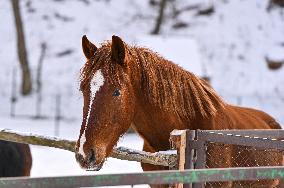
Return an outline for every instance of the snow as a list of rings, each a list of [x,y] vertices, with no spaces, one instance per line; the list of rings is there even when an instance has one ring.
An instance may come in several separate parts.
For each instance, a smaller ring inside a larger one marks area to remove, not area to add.
[[[177,154],[177,150],[169,150],[165,151],[159,151],[160,154],[165,154],[172,155],[176,155]]]
[[[33,165],[31,175],[34,177],[47,176],[78,175],[97,174],[133,172],[141,172],[142,170],[140,164],[141,163],[119,160],[120,159],[109,158],[105,163],[100,171],[87,171],[80,168],[79,164],[75,161],[75,157],[74,153],[58,149],[36,146],[31,146],[31,148],[33,159]],[[122,146],[129,145],[124,143],[128,142],[142,146],[141,140],[137,139],[137,135],[126,135],[122,143],[118,143]],[[143,148],[141,146],[140,150]]]
[[[273,58],[273,60],[278,61],[282,61],[282,62],[284,61],[284,57],[283,48],[282,46],[276,46],[269,48],[267,51],[267,57],[269,58]]]
[[[185,132],[182,130],[174,130],[173,135],[176,135],[177,136],[182,134],[183,133]]]
[[[158,36],[151,36],[147,35],[145,36],[141,36],[137,37],[135,42],[134,43],[138,46],[143,46],[161,54],[167,59],[183,67],[184,69],[200,76],[202,76],[205,74],[205,70],[202,70],[202,66],[201,61],[199,49],[197,42],[194,39],[190,38],[181,37],[177,36],[178,37]]]

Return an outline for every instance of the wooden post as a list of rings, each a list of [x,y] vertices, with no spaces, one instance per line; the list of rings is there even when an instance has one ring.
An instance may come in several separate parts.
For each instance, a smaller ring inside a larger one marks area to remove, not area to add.
[[[198,141],[198,147],[196,151],[196,162],[195,169],[205,169],[206,167],[206,154],[205,141],[201,139],[202,140],[198,140],[200,139],[199,133],[198,135],[199,131],[200,130],[196,130],[196,134],[195,137]],[[198,183],[194,183],[193,186],[195,188],[203,188],[204,186],[204,182],[200,182]]]
[[[187,130],[175,130],[171,132],[170,139],[172,149],[176,149],[177,151],[177,165],[174,169],[183,170],[194,167],[193,166],[192,164],[193,154],[193,150],[188,147],[189,139],[194,139],[194,132]],[[181,183],[173,185],[178,188],[187,188],[191,187],[191,184],[184,184],[184,185]]]
[[[191,131],[187,131],[186,146],[187,146],[186,149],[186,156],[188,159],[186,161],[185,165],[185,169],[194,169],[194,155],[196,147],[194,147],[195,134],[195,130],[189,130]]]

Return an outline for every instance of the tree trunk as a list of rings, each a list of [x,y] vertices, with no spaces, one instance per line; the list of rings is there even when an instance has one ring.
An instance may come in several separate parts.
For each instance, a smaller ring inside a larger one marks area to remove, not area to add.
[[[164,11],[166,7],[166,4],[168,0],[161,0],[159,6],[159,11],[156,21],[155,26],[152,32],[151,33],[151,34],[155,34],[156,35],[160,33],[161,27],[164,20]]]
[[[22,72],[22,82],[21,91],[22,95],[28,95],[31,93],[32,87],[31,76],[29,67],[28,62],[27,54],[26,50],[25,39],[22,21],[21,17],[19,4],[19,0],[11,0],[15,21],[16,30],[17,34],[17,44],[18,56]]]
[[[45,42],[42,42],[41,45],[41,51],[38,64],[36,75],[36,91],[37,95],[36,102],[36,116],[37,118],[41,118],[42,117],[41,113],[42,99],[42,76],[43,62],[46,54],[47,46]]]

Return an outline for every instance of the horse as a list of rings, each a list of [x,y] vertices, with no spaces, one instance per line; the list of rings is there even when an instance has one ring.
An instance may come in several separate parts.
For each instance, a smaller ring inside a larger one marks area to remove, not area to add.
[[[30,173],[32,165],[32,158],[30,149],[29,145],[11,142],[1,140],[0,143],[0,177],[13,177],[26,176],[30,176]]]
[[[109,155],[121,136],[131,127],[144,139],[143,150],[149,152],[163,151],[170,149],[169,138],[170,133],[175,129],[179,130],[188,129],[194,130],[198,129],[207,130],[234,129],[281,129],[280,124],[267,113],[254,109],[236,106],[226,103],[214,90],[209,84],[192,73],[185,70],[172,62],[165,59],[158,54],[146,48],[128,45],[119,36],[112,36],[112,40],[102,43],[99,48],[84,35],[82,39],[82,47],[86,62],[81,70],[80,79],[80,87],[83,97],[83,118],[79,136],[75,148],[75,156],[76,160],[82,168],[92,170],[100,170],[104,162]],[[222,161],[216,161],[220,166],[208,163],[209,167],[232,167],[231,157],[239,152],[230,146]],[[169,168],[141,163],[143,171],[156,170],[165,170]],[[282,155],[277,153],[274,157],[276,162],[268,161],[262,165],[277,165],[282,164]],[[245,153],[255,165],[257,157],[261,157],[269,155],[268,153],[258,156],[253,153]],[[233,187],[239,183],[225,182],[216,187]],[[274,185],[276,181],[258,181],[259,185]],[[208,149],[214,152],[218,146],[212,147]],[[156,187],[163,187],[161,184]]]

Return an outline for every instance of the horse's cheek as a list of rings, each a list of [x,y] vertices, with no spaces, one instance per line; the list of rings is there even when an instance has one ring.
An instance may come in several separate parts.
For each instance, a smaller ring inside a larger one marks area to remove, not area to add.
[[[116,111],[114,115],[113,113],[111,120],[113,125],[114,124],[117,124],[118,122],[118,117],[116,113],[117,113]]]

